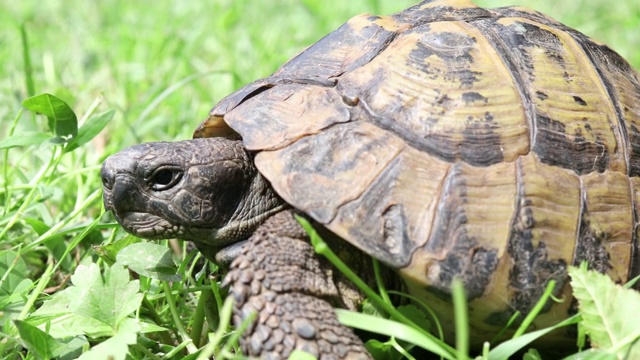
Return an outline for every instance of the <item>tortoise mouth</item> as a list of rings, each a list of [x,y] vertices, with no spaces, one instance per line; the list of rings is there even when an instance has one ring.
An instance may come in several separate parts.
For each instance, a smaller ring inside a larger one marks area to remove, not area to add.
[[[178,231],[178,227],[170,223],[166,220],[156,215],[144,212],[127,212],[115,217],[119,220],[118,221],[126,231],[136,236],[148,239],[164,239],[174,237]]]
[[[185,241],[203,242],[208,243],[215,244],[219,246],[226,246],[228,242],[223,239],[217,238],[219,228],[204,226],[197,226],[193,224],[182,224],[173,222],[161,216],[146,212],[137,212],[132,211],[114,215],[116,219],[125,230],[134,235],[145,239],[154,240],[158,240],[175,238]]]

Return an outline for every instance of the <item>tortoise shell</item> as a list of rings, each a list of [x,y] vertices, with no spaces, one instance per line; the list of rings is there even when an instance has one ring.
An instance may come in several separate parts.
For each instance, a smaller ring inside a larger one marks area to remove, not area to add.
[[[518,7],[483,9],[466,0],[428,0],[391,16],[356,16],[291,60],[269,77],[255,81],[220,101],[193,136],[202,137],[240,135],[246,148],[256,152],[255,164],[284,200],[368,254],[398,270],[412,292],[428,300],[435,309],[451,309],[447,296],[454,276],[463,280],[470,303],[470,323],[476,330],[502,326],[516,310],[526,314],[537,301],[549,279],[556,280],[556,296],[570,296],[566,267],[585,261],[621,284],[639,273],[638,217],[640,208],[640,79],[630,65],[610,48],[539,13]],[[536,321],[538,327],[567,317],[571,301],[549,306]]]

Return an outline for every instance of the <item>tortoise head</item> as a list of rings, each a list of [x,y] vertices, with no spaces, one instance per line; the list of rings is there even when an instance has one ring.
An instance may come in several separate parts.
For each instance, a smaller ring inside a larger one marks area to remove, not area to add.
[[[213,249],[218,249],[245,239],[264,219],[282,207],[282,202],[254,166],[252,156],[244,150],[241,141],[222,138],[204,138],[175,142],[153,142],[130,147],[106,159],[102,166],[101,175],[103,184],[105,209],[112,211],[116,219],[126,231],[140,237],[151,239],[176,238],[193,241],[198,245]]]

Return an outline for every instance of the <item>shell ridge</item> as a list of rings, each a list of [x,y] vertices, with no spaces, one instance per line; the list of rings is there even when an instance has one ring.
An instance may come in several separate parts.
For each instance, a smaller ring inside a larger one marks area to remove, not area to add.
[[[596,70],[600,82],[605,90],[607,96],[609,97],[610,103],[614,108],[616,116],[617,122],[611,125],[616,127],[617,131],[613,130],[620,135],[615,138],[621,142],[617,144],[621,149],[627,170],[627,174],[631,174],[631,168],[629,150],[630,142],[629,135],[620,104],[619,100],[614,89],[614,86],[603,72],[601,68],[596,62],[592,51],[584,45],[592,40],[580,33],[581,37],[571,29],[564,27],[561,28],[573,38],[587,58],[592,67]]]
[[[425,0],[411,7],[391,15],[395,18],[409,23],[415,27],[438,21],[457,21],[484,18],[489,18],[493,16],[490,10],[479,7],[471,1],[467,0],[444,1],[434,0]]]
[[[638,237],[640,229],[640,218],[637,195],[636,187],[633,180],[629,179],[630,192],[633,212],[633,225],[630,261],[628,271],[628,280],[632,280],[636,277],[640,276],[640,240]],[[640,290],[640,281],[638,281],[631,287],[636,290]]]
[[[488,43],[492,46],[505,66],[508,68],[515,85],[521,98],[523,106],[526,109],[525,114],[529,128],[529,151],[534,148],[537,128],[535,122],[535,110],[530,91],[526,85],[519,67],[513,57],[510,53],[507,46],[502,39],[487,22],[487,19],[475,19],[466,23],[474,27],[488,39]]]
[[[581,228],[583,225],[583,219],[585,215],[586,205],[587,207],[586,199],[587,193],[585,188],[585,184],[582,176],[578,176],[579,183],[580,187],[580,195],[579,212],[578,214],[576,231],[574,243],[574,252],[572,257],[571,262],[574,266],[579,266],[580,264],[576,262],[578,255],[578,250],[580,242],[581,236]]]

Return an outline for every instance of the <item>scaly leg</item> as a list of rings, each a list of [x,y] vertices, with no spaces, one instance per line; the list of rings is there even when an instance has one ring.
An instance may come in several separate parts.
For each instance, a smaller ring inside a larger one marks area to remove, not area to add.
[[[253,312],[257,313],[256,319],[243,335],[241,345],[246,356],[268,359],[285,359],[294,350],[298,349],[314,355],[319,359],[371,359],[361,341],[351,329],[340,324],[331,305],[352,308],[362,300],[362,296],[323,258],[316,255],[305,232],[293,217],[292,211],[285,211],[273,216],[257,229],[243,249],[242,254],[234,260],[225,282],[231,284],[231,294],[234,298],[234,321],[237,326]],[[362,263],[361,253],[357,252],[351,247],[354,263]],[[342,247],[350,247],[347,243]]]

